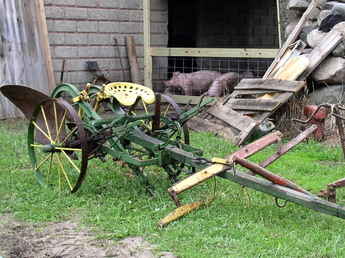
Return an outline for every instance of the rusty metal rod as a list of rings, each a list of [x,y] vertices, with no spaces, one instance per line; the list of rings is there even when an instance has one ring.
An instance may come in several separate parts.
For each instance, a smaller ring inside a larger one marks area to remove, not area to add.
[[[335,116],[336,122],[337,127],[340,139],[342,149],[344,158],[345,160],[345,136],[343,123],[343,119],[340,115],[337,107],[336,106],[333,110],[333,116]]]
[[[237,163],[246,168],[250,170],[256,174],[261,175],[261,176],[275,184],[281,185],[305,194],[311,195],[311,193],[310,193],[291,181],[282,177],[272,173],[264,168],[256,164],[245,159],[240,158],[235,156],[233,159],[235,163]]]
[[[308,128],[293,139],[287,143],[281,146],[280,147],[278,151],[268,158],[262,162],[261,161],[260,166],[265,168],[266,167],[278,159],[293,148],[304,140],[311,134],[315,131],[316,131],[318,127],[316,125],[312,125],[312,126]]]
[[[156,94],[155,108],[155,112],[153,117],[152,128],[152,132],[159,129],[160,125],[161,113],[161,96],[160,94]]]

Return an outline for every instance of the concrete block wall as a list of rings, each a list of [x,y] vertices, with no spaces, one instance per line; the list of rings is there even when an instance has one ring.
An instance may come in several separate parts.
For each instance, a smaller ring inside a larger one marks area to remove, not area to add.
[[[115,81],[129,80],[129,68],[125,40],[126,36],[133,36],[137,47],[136,49],[139,63],[143,75],[144,60],[143,35],[143,0],[45,0],[45,9],[47,21],[49,38],[55,75],[57,84],[60,80],[63,59],[65,60],[64,81],[73,84],[82,85],[93,80],[93,76],[85,69],[86,61],[97,61],[100,68],[110,80]],[[167,0],[151,0],[151,27],[152,35],[151,46],[167,47],[168,38],[167,30],[168,14]],[[114,45],[114,36],[117,40],[123,65],[125,69],[125,78],[123,78],[118,52]]]

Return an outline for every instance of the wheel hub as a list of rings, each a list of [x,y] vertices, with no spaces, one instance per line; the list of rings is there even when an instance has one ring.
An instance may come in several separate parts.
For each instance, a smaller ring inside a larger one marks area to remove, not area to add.
[[[55,148],[59,146],[57,146],[53,144],[45,144],[47,145],[43,145],[42,150],[42,152],[47,153],[52,153],[59,152],[61,151]]]

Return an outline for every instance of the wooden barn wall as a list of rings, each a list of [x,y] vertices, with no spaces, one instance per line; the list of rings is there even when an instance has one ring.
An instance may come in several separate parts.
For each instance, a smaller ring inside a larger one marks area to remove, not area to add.
[[[49,48],[48,46],[46,22],[44,18],[44,6],[42,0],[0,0],[0,85],[15,84],[26,85],[39,91],[47,93],[53,88],[55,84],[51,68]],[[0,93],[0,119],[18,117],[22,114]]]

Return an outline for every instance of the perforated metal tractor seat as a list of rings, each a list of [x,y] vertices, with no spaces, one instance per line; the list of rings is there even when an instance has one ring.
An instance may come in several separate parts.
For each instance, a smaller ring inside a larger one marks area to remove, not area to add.
[[[136,103],[137,99],[141,98],[144,103],[147,104],[153,104],[155,101],[155,95],[153,91],[149,88],[138,84],[125,82],[114,82],[108,84],[104,86],[104,94],[105,94],[109,97],[114,97],[121,105],[126,106],[131,106]]]

